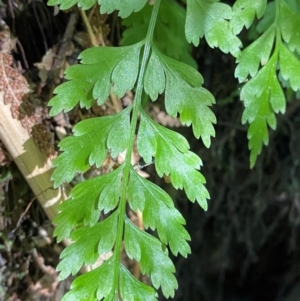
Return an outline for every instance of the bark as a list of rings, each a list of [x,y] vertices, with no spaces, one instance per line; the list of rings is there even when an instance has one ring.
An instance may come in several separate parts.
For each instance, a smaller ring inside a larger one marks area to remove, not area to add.
[[[41,153],[26,129],[22,126],[20,121],[12,117],[10,105],[4,105],[3,92],[0,92],[0,138],[4,144],[7,150],[23,175],[51,222],[56,215],[59,203],[66,198],[68,187],[61,187],[57,189],[53,189],[53,184],[51,180],[51,176],[52,172],[50,159]]]

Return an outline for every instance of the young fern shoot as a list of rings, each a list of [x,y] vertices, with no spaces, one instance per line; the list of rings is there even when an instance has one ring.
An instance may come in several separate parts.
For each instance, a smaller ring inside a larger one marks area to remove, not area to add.
[[[191,252],[187,241],[191,238],[184,227],[185,221],[168,194],[156,185],[141,177],[130,163],[139,117],[140,119],[137,137],[137,149],[147,165],[154,160],[157,173],[160,177],[167,175],[176,189],[184,189],[190,201],[198,203],[206,211],[209,195],[204,185],[205,179],[199,170],[202,163],[200,158],[189,150],[189,144],[183,136],[156,123],[146,114],[141,105],[141,96],[144,91],[153,101],[164,92],[167,113],[172,116],[180,115],[181,122],[186,125],[192,125],[194,134],[197,138],[201,137],[206,146],[210,146],[210,137],[214,135],[215,116],[209,108],[214,102],[213,95],[202,87],[203,77],[191,67],[163,55],[154,44],[153,35],[161,0],[156,0],[153,7],[146,37],[134,45],[122,47],[97,47],[86,50],[80,54],[81,64],[69,67],[66,71],[66,77],[69,81],[55,89],[56,96],[49,102],[51,115],[70,110],[78,104],[82,107],[90,108],[96,99],[99,106],[105,102],[111,90],[119,97],[135,87],[135,95],[133,103],[121,112],[113,115],[88,119],[80,122],[74,128],[74,136],[63,139],[59,145],[62,152],[55,160],[53,164],[56,168],[53,174],[54,186],[57,187],[65,181],[70,182],[77,172],[86,172],[93,164],[98,167],[102,165],[108,153],[114,157],[126,150],[125,160],[119,167],[110,173],[81,182],[72,189],[68,200],[59,206],[60,211],[54,221],[56,225],[55,234],[59,242],[66,237],[74,242],[61,253],[61,261],[57,268],[60,272],[60,279],[77,274],[82,266],[94,264],[100,255],[112,251],[113,255],[101,266],[76,278],[71,285],[71,290],[63,297],[63,301],[80,300],[122,300],[126,301],[157,300],[157,290],[160,288],[165,297],[173,297],[177,284],[174,265],[169,257],[169,249],[175,256],[179,253],[185,257]],[[121,261],[121,253],[123,245],[128,257],[139,262],[142,273],[148,275],[153,286],[146,285],[134,277]],[[157,230],[157,238],[137,228],[126,215],[126,206],[127,202],[133,211],[142,211],[145,229]],[[125,5],[126,9],[117,1],[102,1],[102,8],[109,12],[118,9],[120,15],[128,15],[131,7]],[[144,6],[145,1],[122,1],[136,4],[131,10]],[[50,3],[68,7],[68,1],[59,0]],[[101,212],[105,214],[105,218],[101,217]]]

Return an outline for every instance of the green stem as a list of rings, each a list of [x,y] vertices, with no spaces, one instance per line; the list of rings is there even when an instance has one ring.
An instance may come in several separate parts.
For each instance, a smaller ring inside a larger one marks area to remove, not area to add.
[[[143,80],[146,69],[147,64],[150,54],[152,39],[161,0],[156,0],[153,8],[147,34],[145,39],[145,43],[142,61],[140,69],[139,74],[137,85],[136,92],[133,104],[133,110],[130,129],[130,134],[129,143],[125,159],[123,177],[121,197],[119,207],[119,213],[118,228],[115,249],[114,286],[114,291],[116,297],[119,293],[119,267],[121,263],[121,249],[123,238],[124,226],[126,211],[127,189],[128,184],[131,165],[131,157],[135,138],[135,134],[141,102],[141,98],[143,90]]]
[[[280,5],[279,0],[275,0],[275,4],[276,10],[275,15],[275,19],[276,37],[275,48],[274,53],[278,56],[279,47],[281,42],[281,38],[280,21]]]

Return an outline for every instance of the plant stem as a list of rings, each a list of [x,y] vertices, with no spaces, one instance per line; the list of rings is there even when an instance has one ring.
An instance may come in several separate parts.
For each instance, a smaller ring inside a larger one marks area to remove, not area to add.
[[[152,39],[161,0],[156,0],[153,8],[147,34],[145,39],[145,43],[141,66],[140,68],[136,91],[136,92],[133,104],[133,112],[131,121],[130,132],[130,136],[129,143],[124,164],[125,164],[124,169],[123,176],[122,189],[119,208],[119,213],[118,228],[115,249],[114,286],[114,293],[117,297],[119,293],[119,267],[121,263],[121,248],[123,239],[124,225],[126,212],[127,190],[131,165],[131,157],[135,138],[135,134],[141,102],[141,98],[143,90],[143,80],[146,69],[147,64],[150,54]]]
[[[275,18],[274,25],[275,23],[276,37],[275,48],[274,52],[276,55],[278,60],[279,46],[280,48],[281,38],[280,21],[280,4],[278,0],[275,0],[275,8],[276,6]]]

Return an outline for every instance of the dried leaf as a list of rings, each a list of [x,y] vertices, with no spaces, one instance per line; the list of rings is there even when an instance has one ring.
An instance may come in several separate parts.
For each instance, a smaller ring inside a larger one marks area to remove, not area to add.
[[[175,118],[168,115],[167,114],[165,111],[161,111],[159,107],[155,105],[149,104],[149,112],[147,112],[152,119],[158,123],[164,125],[162,126],[174,127],[178,127],[182,126],[182,124],[179,119],[180,118]]]
[[[48,157],[50,157],[54,158],[55,154],[54,143],[54,139],[53,135],[48,129],[46,125],[42,124],[37,124],[32,127],[32,137],[35,143],[41,151],[43,153]]]
[[[11,104],[11,110],[13,118],[20,120],[23,127],[27,129],[30,134],[32,127],[40,121],[40,117],[35,111],[33,106],[28,100],[28,94],[30,91],[26,79],[16,70],[11,67],[12,63],[12,56],[8,54],[0,53],[0,88],[4,93],[4,104]]]
[[[4,145],[0,139],[0,166],[4,166],[8,165],[11,161],[11,159],[7,156],[7,152]]]

